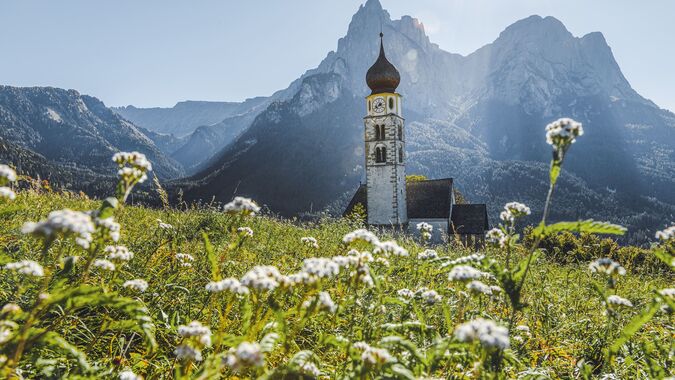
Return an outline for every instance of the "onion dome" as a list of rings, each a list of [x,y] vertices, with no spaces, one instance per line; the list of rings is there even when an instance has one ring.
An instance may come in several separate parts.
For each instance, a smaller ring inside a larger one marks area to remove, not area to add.
[[[383,33],[380,33],[380,51],[377,61],[368,69],[366,76],[366,81],[368,86],[372,91],[371,95],[381,93],[394,93],[400,82],[400,75],[397,69],[387,59],[385,55],[382,41],[383,37]]]

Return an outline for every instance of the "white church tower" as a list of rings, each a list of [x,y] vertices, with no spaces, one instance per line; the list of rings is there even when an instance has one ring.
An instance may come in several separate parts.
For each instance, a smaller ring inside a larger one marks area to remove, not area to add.
[[[369,69],[366,76],[366,83],[373,92],[366,98],[367,108],[367,115],[364,119],[365,129],[366,174],[367,198],[367,221],[369,225],[392,226],[397,227],[408,224],[406,198],[405,145],[404,120],[402,116],[402,96],[395,91],[400,82],[400,75],[396,68],[388,61],[385,55],[382,40],[384,34],[380,33],[380,51],[378,59]]]

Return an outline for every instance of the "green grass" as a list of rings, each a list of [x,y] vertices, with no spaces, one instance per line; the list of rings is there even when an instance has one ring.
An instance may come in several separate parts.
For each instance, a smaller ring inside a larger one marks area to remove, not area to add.
[[[299,351],[312,351],[309,361],[315,363],[325,376],[366,378],[406,376],[447,378],[501,377],[514,378],[520,373],[533,368],[551,378],[575,378],[575,369],[580,362],[588,364],[595,377],[610,372],[623,379],[665,375],[673,365],[673,316],[661,311],[629,340],[615,360],[606,361],[605,348],[618,336],[622,327],[654,298],[654,291],[672,286],[672,274],[642,275],[639,269],[620,278],[614,292],[633,302],[635,308],[622,312],[608,329],[604,306],[594,286],[600,279],[588,271],[588,264],[558,264],[544,256],[532,265],[523,292],[525,307],[516,317],[514,325],[527,325],[530,335],[511,329],[511,348],[503,352],[484,349],[477,344],[458,343],[452,336],[458,324],[480,317],[507,325],[511,309],[506,295],[476,297],[463,295],[464,285],[450,282],[440,261],[420,261],[415,256],[427,248],[406,237],[377,233],[381,240],[395,239],[410,252],[410,257],[389,257],[389,266],[371,262],[370,268],[376,284],[373,288],[354,285],[348,269],[335,278],[313,284],[240,298],[224,293],[209,294],[204,288],[217,272],[223,277],[240,277],[255,265],[275,265],[284,275],[299,271],[305,258],[345,255],[350,248],[341,241],[345,234],[361,226],[354,222],[329,220],[307,226],[262,216],[246,217],[227,215],[215,210],[162,210],[125,206],[115,211],[115,218],[122,226],[121,243],[135,253],[134,259],[113,274],[94,271],[85,282],[101,290],[81,305],[57,305],[40,315],[34,326],[59,334],[70,346],[35,341],[31,343],[17,366],[27,378],[91,377],[116,378],[125,367],[147,378],[204,378],[237,376],[219,360],[241,341],[259,342],[273,330],[280,338],[265,354],[265,366],[240,372],[239,377],[290,377],[304,359],[293,358]],[[20,192],[15,202],[0,202],[0,251],[3,263],[31,258],[49,268],[48,258],[87,254],[70,239],[58,239],[45,255],[40,239],[20,234],[22,223],[44,219],[50,211],[62,209],[85,210],[99,209],[100,202],[73,196]],[[211,328],[214,343],[203,351],[203,363],[177,362],[173,350],[182,341],[175,329],[196,319]],[[39,284],[6,270],[0,270],[0,304],[16,303],[25,311],[32,309]],[[134,301],[145,307],[154,325],[155,349],[148,345],[137,325],[126,311],[91,299],[107,294]],[[400,365],[363,366],[349,345],[357,340],[388,349]],[[320,291],[328,291],[339,308],[336,314],[322,312],[305,315],[302,304]],[[443,297],[441,302],[430,306],[418,300],[407,302],[396,296],[399,289],[433,288]],[[63,283],[51,282],[49,290],[52,295],[83,283],[83,265],[81,259]],[[441,257],[457,258],[472,253],[453,245],[433,247]],[[149,283],[148,290],[141,294],[122,287],[122,282],[141,277]],[[196,259],[191,268],[181,267],[174,255],[179,252],[192,254]],[[254,237],[243,239],[233,229],[244,225],[253,228]],[[10,359],[17,342],[0,343],[0,352]],[[320,249],[309,248],[299,241],[304,235],[316,237]],[[204,233],[212,245],[216,266],[211,264],[205,244]],[[487,257],[503,263],[504,253],[490,249]],[[175,226],[173,230],[160,230],[157,219]],[[87,368],[78,363],[76,352],[86,355]],[[417,321],[426,327],[404,327],[403,322]],[[398,344],[382,339],[396,335]],[[361,250],[371,249],[366,243],[355,247]],[[20,325],[26,315],[15,316]],[[399,324],[388,330],[384,323]],[[517,249],[516,256],[526,254]]]

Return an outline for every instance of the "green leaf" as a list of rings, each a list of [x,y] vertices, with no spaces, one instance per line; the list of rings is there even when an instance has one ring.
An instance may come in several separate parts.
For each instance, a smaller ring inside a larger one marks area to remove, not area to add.
[[[520,260],[515,268],[513,274],[511,278],[513,282],[519,282],[525,274],[527,268],[528,260],[531,260],[530,265],[534,264],[539,258],[542,254],[542,250],[536,250],[530,255],[532,255],[531,259],[529,256],[524,258]]]
[[[49,331],[45,331],[41,329],[31,329],[30,335],[37,336],[38,338],[36,342],[39,344],[45,345],[62,352],[75,359],[83,372],[87,372],[91,369],[85,354],[76,347],[68,342],[60,335],[54,332]]]
[[[267,334],[261,339],[260,344],[262,352],[268,353],[273,351],[276,344],[280,337],[278,333],[273,332]]]
[[[114,215],[113,214],[114,210],[118,208],[119,204],[119,200],[113,197],[108,197],[103,201],[101,206],[99,210],[98,218],[104,219]]]
[[[672,269],[675,269],[675,257],[664,249],[665,248],[659,247],[658,248],[654,248],[652,251],[656,257],[667,265]]]
[[[536,236],[548,235],[558,233],[563,231],[576,232],[578,233],[623,235],[626,231],[625,227],[607,222],[594,221],[593,219],[588,219],[572,222],[560,222],[549,225],[543,225],[541,224],[533,230],[533,235]]]
[[[406,379],[415,380],[416,378],[412,371],[411,371],[400,363],[396,363],[391,366],[391,370],[392,372],[396,377],[397,378],[402,379]]]
[[[632,319],[629,324],[625,326],[620,335],[612,344],[609,349],[609,355],[611,356],[615,355],[626,342],[649,321],[650,321],[659,309],[660,304],[656,301],[653,301],[639,314]]]
[[[385,337],[380,340],[380,345],[387,347],[397,347],[407,351],[421,363],[426,365],[426,358],[415,344],[411,341],[395,335]]]

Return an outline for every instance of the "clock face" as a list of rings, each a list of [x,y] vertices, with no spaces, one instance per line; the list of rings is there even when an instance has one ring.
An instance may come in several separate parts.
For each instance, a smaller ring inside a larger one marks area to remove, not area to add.
[[[380,113],[384,112],[386,105],[384,98],[380,97],[377,97],[373,102],[373,108],[376,113]]]

